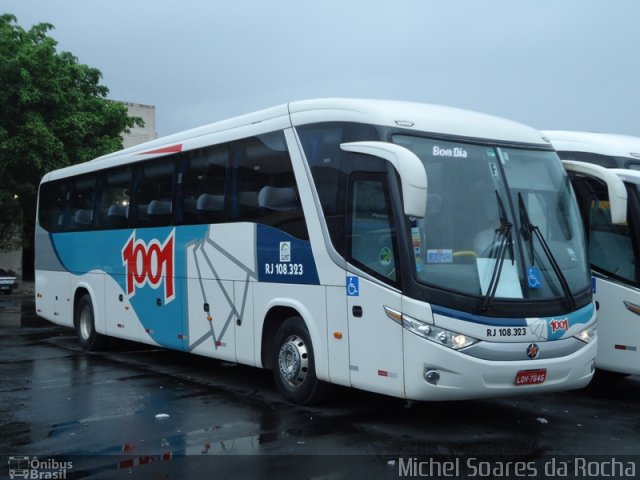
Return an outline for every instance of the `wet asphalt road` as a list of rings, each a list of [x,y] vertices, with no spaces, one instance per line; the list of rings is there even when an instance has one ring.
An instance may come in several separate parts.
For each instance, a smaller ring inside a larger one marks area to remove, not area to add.
[[[574,392],[494,400],[408,404],[401,400],[339,388],[323,406],[301,407],[286,404],[275,391],[270,372],[127,342],[118,342],[107,352],[87,353],[78,348],[73,331],[36,318],[30,297],[9,296],[0,298],[0,479],[8,477],[9,458],[51,458],[74,463],[65,478],[398,478],[397,459],[414,457],[446,459],[483,455],[507,459],[550,458],[557,455],[581,456],[592,455],[615,456],[640,455],[640,377],[636,376]]]

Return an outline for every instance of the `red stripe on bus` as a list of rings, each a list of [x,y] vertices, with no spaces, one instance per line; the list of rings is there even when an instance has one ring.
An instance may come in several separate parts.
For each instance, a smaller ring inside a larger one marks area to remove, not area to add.
[[[182,144],[177,144],[170,146],[143,152],[139,153],[142,154],[151,154],[172,153],[178,153],[182,151]]]

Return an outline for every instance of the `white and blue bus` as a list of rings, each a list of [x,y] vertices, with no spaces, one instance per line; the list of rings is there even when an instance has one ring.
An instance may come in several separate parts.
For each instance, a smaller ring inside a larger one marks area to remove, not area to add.
[[[288,401],[306,403],[318,399],[328,382],[414,400],[462,399],[574,389],[587,385],[593,374],[596,349],[596,317],[580,216],[567,174],[554,150],[538,131],[510,121],[458,109],[404,102],[338,99],[325,99],[294,102],[160,139],[47,174],[40,185],[36,232],[36,308],[40,317],[75,328],[84,349],[100,349],[107,337],[118,337],[273,370],[276,386]]]
[[[593,275],[594,297],[598,304],[599,335],[596,367],[608,376],[640,374],[640,138],[622,135],[569,131],[544,131],[544,135],[548,137],[572,173],[571,178],[579,204],[587,234],[588,251]],[[624,212],[616,213],[611,199],[614,195],[599,177],[594,177],[586,170],[588,163],[609,169],[610,174],[617,175],[622,186]]]

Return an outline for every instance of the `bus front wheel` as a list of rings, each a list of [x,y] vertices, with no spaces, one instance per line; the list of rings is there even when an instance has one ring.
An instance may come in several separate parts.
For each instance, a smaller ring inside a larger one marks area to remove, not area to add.
[[[280,326],[275,337],[273,364],[273,373],[276,385],[282,396],[290,402],[302,405],[316,403],[324,399],[328,390],[328,385],[316,378],[313,348],[308,331],[300,317],[290,317]]]
[[[97,333],[95,329],[95,320],[92,302],[89,294],[84,294],[79,300],[75,312],[75,320],[74,322],[80,345],[87,351],[94,351],[99,350],[105,347],[107,338]]]

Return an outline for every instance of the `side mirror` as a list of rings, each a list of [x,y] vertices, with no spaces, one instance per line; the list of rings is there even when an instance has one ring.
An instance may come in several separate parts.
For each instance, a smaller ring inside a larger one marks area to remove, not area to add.
[[[567,171],[577,173],[596,178],[604,182],[607,186],[609,199],[611,219],[613,224],[622,224],[626,222],[627,218],[627,191],[621,178],[612,170],[593,164],[569,160],[563,160],[563,165]]]
[[[391,163],[399,174],[401,182],[405,215],[420,218],[425,217],[427,200],[427,176],[425,168],[421,160],[412,152],[404,147],[392,143],[375,141],[344,143],[340,145],[342,150],[352,152],[379,157]]]

